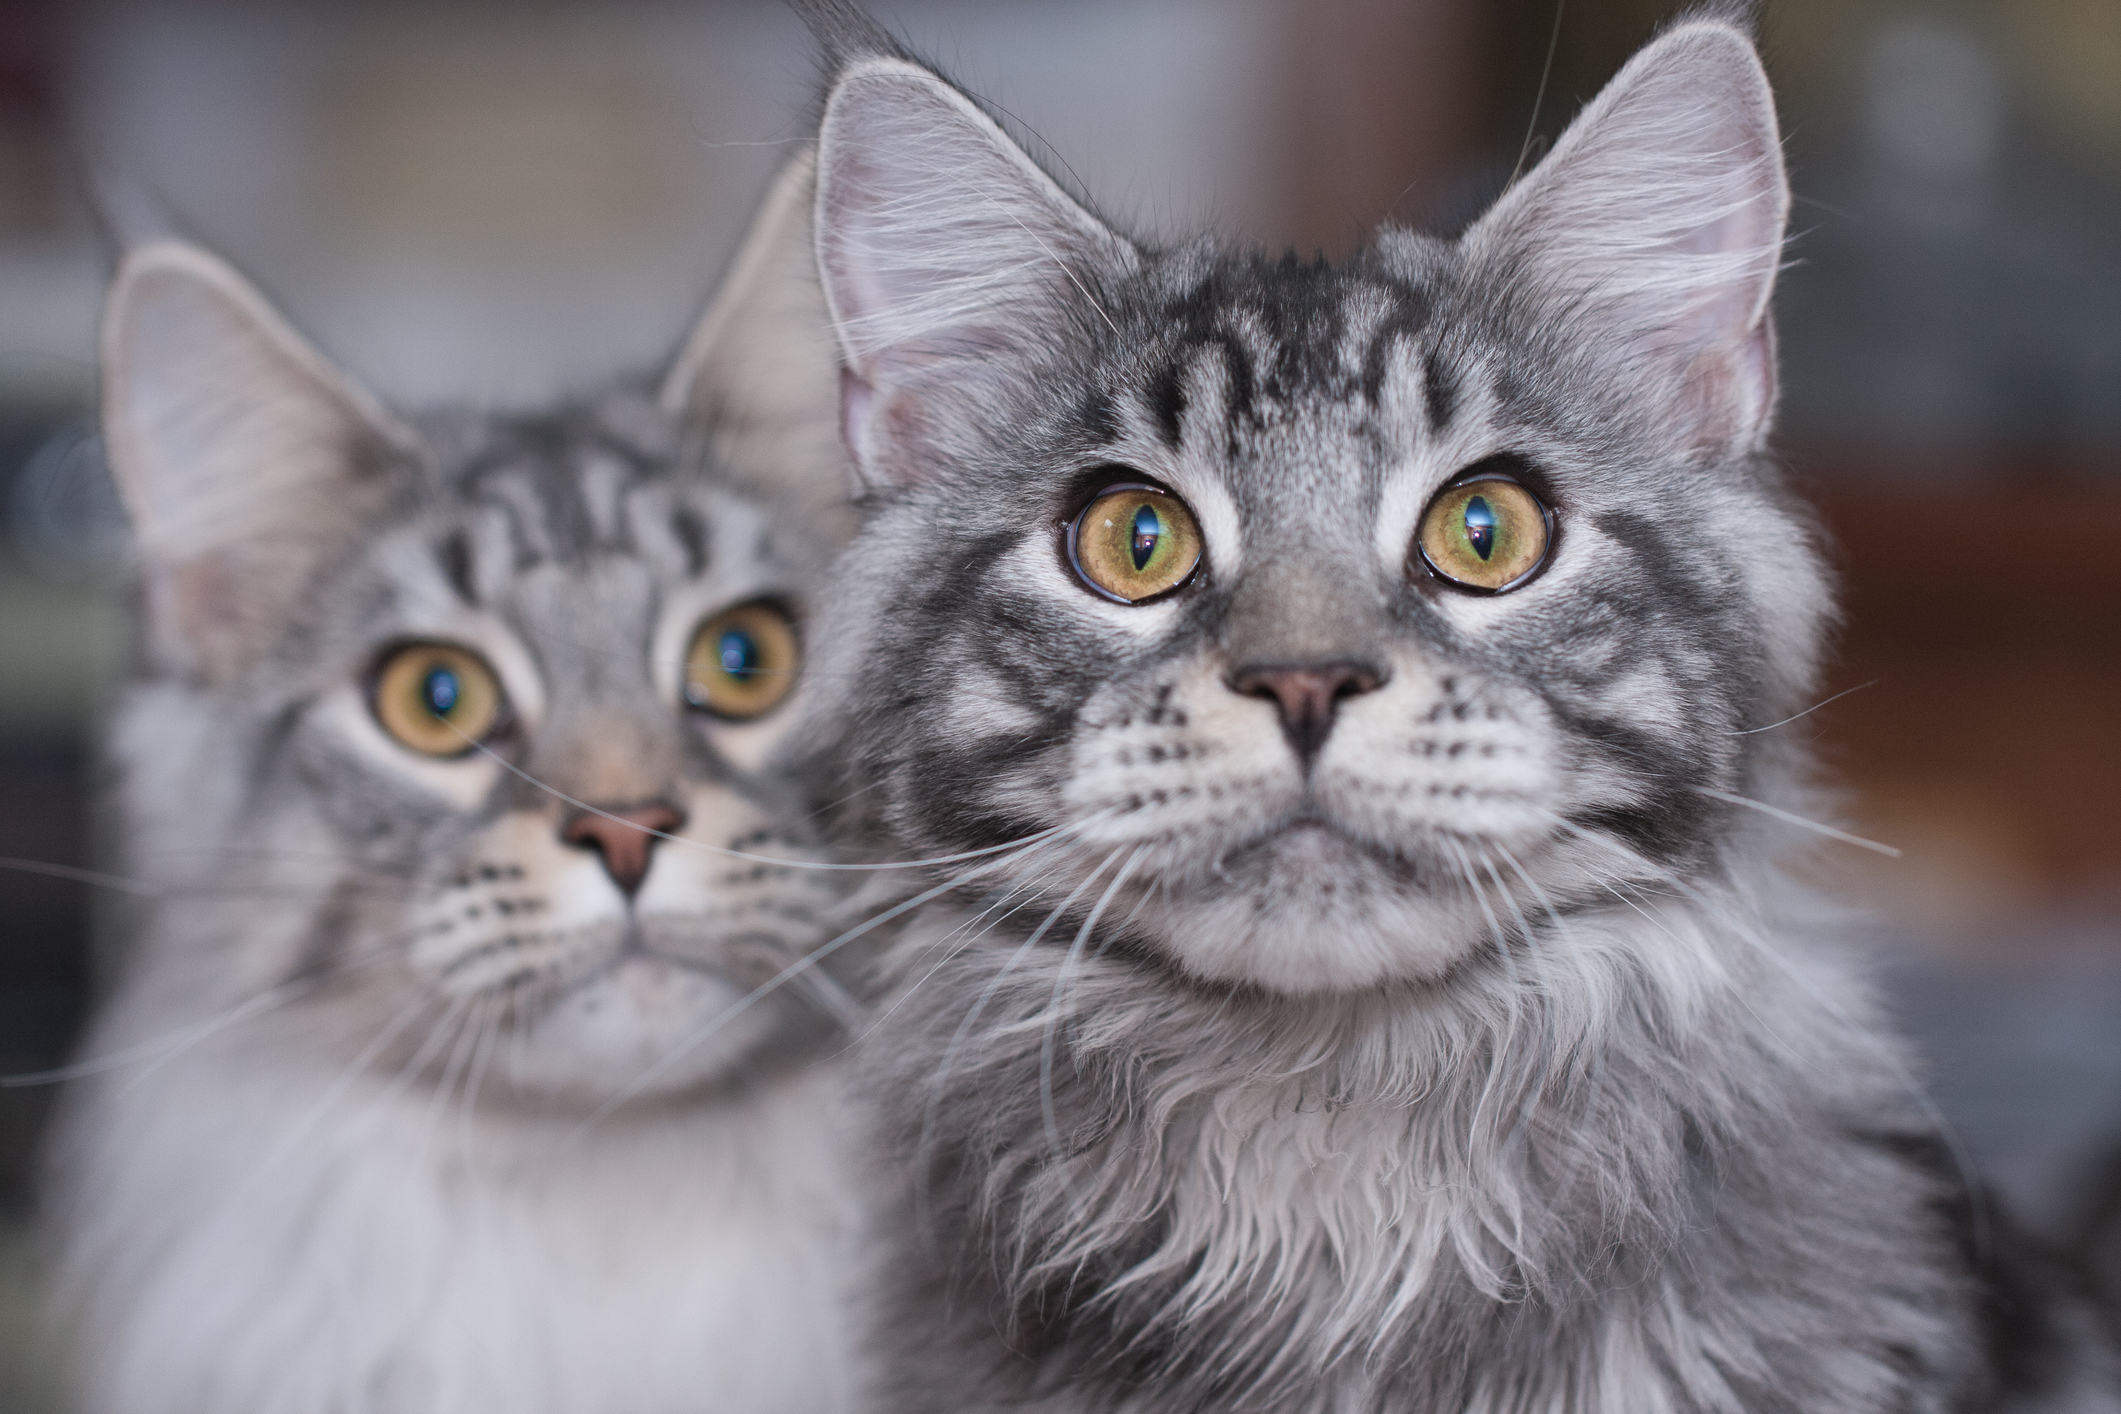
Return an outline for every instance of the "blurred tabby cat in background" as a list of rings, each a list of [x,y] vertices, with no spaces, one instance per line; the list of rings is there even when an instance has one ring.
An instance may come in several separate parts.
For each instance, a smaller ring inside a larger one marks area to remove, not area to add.
[[[126,860],[157,887],[86,1049],[94,1075],[71,1095],[52,1184],[92,1407],[112,1414],[731,1409],[812,1414],[841,1406],[848,1381],[837,1297],[848,1208],[834,1136],[835,1068],[824,1061],[851,1004],[824,969],[741,1009],[737,1000],[828,936],[835,874],[817,869],[795,797],[768,761],[802,688],[802,619],[810,584],[835,542],[840,469],[823,311],[807,266],[808,157],[785,170],[722,292],[664,381],[522,414],[397,417],[332,368],[223,262],[179,242],[133,249],[117,274],[104,323],[105,439],[139,541],[144,660],[113,724]]]

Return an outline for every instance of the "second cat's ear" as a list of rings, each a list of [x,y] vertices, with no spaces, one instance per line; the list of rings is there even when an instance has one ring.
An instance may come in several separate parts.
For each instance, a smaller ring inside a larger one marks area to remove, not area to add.
[[[816,230],[817,259],[843,364],[842,432],[862,479],[872,489],[929,481],[983,423],[1008,421],[1025,413],[1027,371],[1043,351],[1080,333],[1092,345],[1112,327],[1099,291],[1138,259],[1131,246],[1072,199],[965,95],[919,65],[885,54],[852,61],[830,89],[820,136]]]
[[[414,436],[307,344],[241,276],[217,258],[187,243],[159,242],[127,253],[113,282],[101,327],[105,447],[139,547],[151,648],[169,667],[223,680],[256,660],[323,560],[346,545],[349,533],[389,495],[390,469],[415,453]]]
[[[813,255],[812,226],[816,168],[814,151],[807,148],[784,164],[755,216],[724,281],[666,376],[660,392],[661,407],[693,436],[703,439],[717,462],[737,483],[835,540],[853,531],[847,504],[850,478],[838,432],[839,385],[835,342]]]
[[[1789,197],[1769,82],[1747,33],[1726,20],[1702,18],[1680,22],[1638,53],[1574,121],[1544,161],[1473,226],[1464,241],[1470,255],[1600,330],[1613,352],[1664,385],[1672,401],[1672,424],[1691,444],[1716,450],[1749,449],[1763,436],[1773,407],[1775,379],[1769,301],[1781,254]]]

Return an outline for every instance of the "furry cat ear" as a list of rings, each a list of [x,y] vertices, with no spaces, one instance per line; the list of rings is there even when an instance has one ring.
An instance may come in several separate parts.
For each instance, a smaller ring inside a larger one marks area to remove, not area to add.
[[[783,165],[750,227],[720,288],[666,376],[659,395],[663,410],[709,447],[718,463],[739,484],[799,516],[804,524],[844,540],[853,530],[847,507],[849,475],[837,431],[838,383],[834,336],[815,264],[812,235],[816,164],[814,151],[807,148]]]
[[[1624,348],[1649,355],[1671,381],[1677,418],[1693,445],[1723,449],[1755,447],[1766,431],[1775,396],[1773,337],[1768,311],[1790,202],[1768,78],[1746,33],[1729,22],[1706,18],[1679,23],[1639,52],[1573,122],[1541,165],[1500,199],[1466,235],[1469,254],[1501,263],[1590,310]]]
[[[417,440],[370,396],[340,375],[232,269],[209,253],[182,243],[162,241],[126,254],[109,293],[102,324],[103,424],[107,452],[139,545],[151,646],[173,666],[214,679],[229,677],[256,659],[281,616],[323,558],[344,543],[346,530],[388,495],[387,467],[413,453]]]
[[[842,357],[842,433],[868,487],[915,485],[936,475],[938,453],[953,440],[950,429],[997,415],[1038,350],[1062,334],[1095,337],[1111,326],[1096,293],[1109,273],[1133,266],[1133,248],[1074,201],[966,96],[920,66],[895,56],[871,55],[850,63],[829,93],[820,139],[816,256]]]

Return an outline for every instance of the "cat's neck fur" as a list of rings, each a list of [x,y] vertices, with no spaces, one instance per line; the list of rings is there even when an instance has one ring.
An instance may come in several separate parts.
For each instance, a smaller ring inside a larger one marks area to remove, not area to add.
[[[476,1408],[545,1411],[710,1407],[808,1414],[848,1403],[841,1292],[849,1214],[834,1123],[834,1070],[795,1070],[708,1104],[653,1108],[594,1124],[479,1107],[318,1062],[302,1044],[263,1065],[255,1034],[206,1042],[137,1087],[120,1077],[96,1127],[75,1136],[72,1273],[95,1291],[79,1332],[97,1409],[422,1414]],[[118,1016],[99,1035],[134,1040],[146,1029]],[[157,1008],[156,1034],[176,1019]]]
[[[1830,954],[1761,940],[1794,921],[1744,888],[1717,885],[1690,898],[1642,899],[1570,915],[1565,946],[1508,947],[1444,986],[1298,1003],[1189,982],[1125,942],[1071,961],[1064,948],[1022,948],[1031,925],[993,929],[968,911],[934,914],[890,954],[896,997],[874,1055],[878,1091],[926,1097],[926,1126],[894,1144],[924,1226],[894,1243],[886,1261],[926,1266],[966,1354],[964,1408],[1032,1399],[1035,1407],[1330,1411],[1383,1408],[1649,1410],[1758,1406],[1729,1372],[1771,1369],[1790,1407],[1860,1407],[1859,1385],[1886,1386],[1907,1360],[1958,1386],[1969,1340],[1948,1275],[1882,1263],[1879,1276],[1767,1321],[1731,1302],[1721,1282],[1746,1265],[1768,1286],[1789,1262],[1854,1259],[1865,1243],[1900,1250],[1943,1242],[1931,1212],[1954,1191],[1950,1174],[1911,1178],[1901,1151],[1927,1142],[1895,1044],[1878,1034],[1861,990]],[[1822,1126],[1876,1152],[1861,1212],[1848,1211],[1847,1176],[1815,1139]],[[1018,1359],[982,1366],[990,1320]],[[945,1042],[976,1027],[976,1066]],[[1764,876],[1749,883],[1799,901]]]
[[[136,685],[116,719],[110,747],[123,776],[126,868],[158,890],[129,939],[123,982],[82,1046],[97,1074],[70,1097],[50,1200],[61,1232],[90,1408],[107,1411],[431,1414],[491,1408],[543,1414],[706,1407],[804,1414],[847,1407],[852,1398],[844,1292],[853,1192],[840,1138],[840,1069],[798,1051],[777,1064],[771,1054],[731,1083],[591,1115],[467,1080],[487,1062],[438,1006],[392,1017],[333,1003],[333,990],[398,939],[356,935],[352,965],[319,966],[319,939],[336,937],[346,899],[404,883],[364,872],[318,801],[259,816],[240,768],[254,729],[217,694],[163,679]],[[419,1059],[430,1034],[447,1043]]]

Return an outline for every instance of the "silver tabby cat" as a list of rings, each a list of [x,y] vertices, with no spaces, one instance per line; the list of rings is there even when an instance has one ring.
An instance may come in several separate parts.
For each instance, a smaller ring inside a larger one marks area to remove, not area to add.
[[[786,172],[722,294],[664,384],[531,414],[396,418],[328,366],[223,263],[181,243],[135,249],[120,269],[105,317],[106,439],[141,545],[145,662],[113,730],[129,864],[158,886],[86,1054],[107,1072],[73,1097],[54,1178],[90,1407],[113,1414],[833,1411],[850,1389],[840,1294],[850,1213],[834,1113],[843,993],[821,970],[737,1013],[732,1003],[830,934],[831,874],[782,864],[817,856],[786,780],[765,764],[800,695],[800,620],[843,513],[801,489],[841,483],[829,346],[808,257],[808,159]]]
[[[926,856],[1000,846],[893,943],[865,1069],[882,1151],[900,1174],[876,1215],[872,1295],[882,1410],[1501,1414],[2121,1408],[2087,1310],[2040,1286],[1996,1221],[1980,1223],[1828,909],[1777,866],[1810,803],[1802,745],[1775,726],[1810,703],[1830,601],[1813,530],[1766,451],[1776,386],[1769,306],[1789,204],[1772,99],[1743,18],[1723,10],[1681,19],[1632,60],[1537,167],[1456,240],[1390,229],[1341,267],[1134,241],[1063,192],[975,103],[838,4],[806,5],[832,60],[819,157],[816,248],[843,360],[843,422],[866,513],[814,659],[818,793],[851,843]]]

